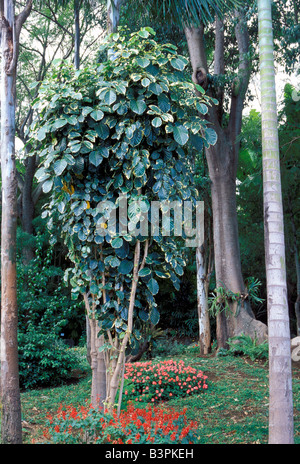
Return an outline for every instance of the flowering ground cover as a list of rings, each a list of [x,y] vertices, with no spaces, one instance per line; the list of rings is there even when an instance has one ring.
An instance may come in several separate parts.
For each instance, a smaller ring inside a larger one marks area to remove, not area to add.
[[[179,412],[171,408],[165,409],[160,408],[150,405],[146,408],[137,408],[130,403],[126,410],[122,410],[119,418],[114,411],[113,415],[104,414],[102,410],[97,410],[89,406],[76,408],[72,405],[66,406],[61,405],[55,415],[48,415],[48,423],[46,428],[43,433],[45,441],[55,444],[81,444],[85,443],[94,444],[106,443],[115,444],[133,444],[152,443],[159,444],[168,443],[185,444],[194,443],[196,440],[197,423],[193,421],[188,421],[186,417],[186,408]]]
[[[155,417],[155,407],[167,413],[167,408],[181,413],[186,410],[185,416],[187,425],[197,423],[197,433],[196,443],[203,444],[267,444],[268,440],[268,365],[262,360],[254,362],[244,356],[203,356],[188,352],[177,357],[173,355],[173,361],[185,360],[185,364],[203,371],[207,376],[208,389],[198,395],[197,391],[184,397],[171,396],[167,402],[155,404],[151,402],[152,411]],[[86,360],[85,377],[80,378],[77,382],[50,388],[29,390],[21,393],[23,429],[23,441],[27,444],[45,442],[44,432],[49,426],[48,414],[56,417],[60,404],[71,405],[80,413],[82,405],[86,405],[89,400],[91,380],[90,368]],[[294,420],[295,443],[300,445],[300,368],[295,365],[293,369],[293,386],[295,415]],[[147,409],[146,404],[134,401],[135,409]],[[171,435],[174,431],[170,429],[169,443],[177,443],[177,438],[171,442]],[[83,359],[86,359],[83,347]],[[128,410],[124,405],[123,411]],[[52,423],[52,427],[59,424]],[[129,435],[125,439],[130,440]]]
[[[156,362],[148,361],[144,362],[128,363],[125,366],[125,374],[124,376],[127,381],[124,393],[126,399],[131,401],[156,403],[168,400],[173,397],[183,397],[194,394],[198,394],[208,388],[206,381],[207,377],[202,371],[186,364],[183,360],[175,360],[171,359],[160,362]]]

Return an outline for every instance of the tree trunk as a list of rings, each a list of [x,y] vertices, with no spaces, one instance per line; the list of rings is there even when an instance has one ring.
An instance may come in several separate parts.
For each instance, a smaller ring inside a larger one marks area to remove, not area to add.
[[[292,385],[291,356],[291,348],[287,294],[285,256],[284,229],[281,188],[277,112],[273,44],[273,32],[270,0],[258,0],[259,42],[261,89],[262,137],[263,169],[264,211],[265,245],[265,258],[267,285],[268,324],[269,334],[269,444],[293,444],[293,408]]]
[[[74,65],[76,69],[79,69],[80,63],[80,25],[79,21],[80,17],[80,0],[74,0],[74,15],[75,31],[74,52]]]
[[[196,257],[197,279],[197,306],[198,312],[199,330],[199,334],[200,354],[208,354],[209,352],[211,340],[210,326],[210,322],[208,310],[208,301],[207,286],[206,284],[208,275],[208,270],[206,265],[205,254],[205,249],[204,245],[196,248]]]
[[[21,409],[19,382],[18,351],[17,331],[18,325],[17,295],[16,280],[16,240],[17,218],[17,181],[15,155],[15,116],[16,94],[16,72],[18,52],[19,35],[23,24],[31,11],[31,1],[28,2],[24,10],[16,19],[14,12],[14,2],[9,0],[0,3],[2,47],[1,94],[1,162],[2,184],[2,213],[1,236],[1,386],[2,408],[1,428],[2,442],[9,444],[22,444]]]
[[[104,407],[104,402],[106,398],[106,368],[104,356],[103,352],[100,352],[99,349],[104,343],[103,336],[98,338],[98,323],[96,319],[90,319],[91,343],[91,349],[90,354],[91,358],[92,380],[91,399],[91,403],[94,408],[99,407]]]
[[[91,403],[94,408],[103,407],[103,404],[106,398],[106,367],[104,353],[99,351],[100,348],[103,344],[103,336],[99,337],[98,335],[99,329],[97,320],[94,313],[94,308],[91,307],[87,294],[84,294],[84,298],[87,316],[86,314],[87,334],[89,334],[87,352],[88,358],[91,366],[92,372],[91,401]]]
[[[136,293],[139,279],[138,275],[144,264],[144,259],[141,266],[139,268],[140,253],[141,245],[138,239],[135,246],[134,259],[134,264],[131,290],[128,311],[128,316],[127,329],[124,336],[120,342],[120,346],[117,359],[111,374],[110,377],[110,383],[106,400],[108,411],[112,412],[114,408],[117,393],[120,382],[124,376],[124,365],[127,345],[131,337],[133,326],[133,314],[134,310]],[[144,257],[146,257],[148,252],[148,240],[145,243],[145,252]],[[120,396],[122,393],[120,390]]]
[[[120,14],[120,7],[123,0],[107,0],[107,30],[108,34],[116,32],[119,24]]]

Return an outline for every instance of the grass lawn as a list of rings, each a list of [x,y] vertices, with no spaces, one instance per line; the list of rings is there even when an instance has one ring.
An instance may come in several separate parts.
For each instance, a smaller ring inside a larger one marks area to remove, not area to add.
[[[198,422],[198,443],[203,444],[266,444],[268,439],[268,364],[264,361],[252,361],[245,357],[223,356],[198,356],[185,354],[180,356],[172,356],[173,359],[182,359],[186,363],[203,371],[207,378],[208,389],[197,395],[192,395],[185,398],[172,399],[168,402],[170,406],[180,411],[187,406],[187,418]],[[71,404],[75,406],[83,405],[90,398],[91,378],[88,366],[86,366],[87,375],[76,383],[53,388],[27,391],[21,393],[23,424],[23,443],[29,443],[33,440],[37,443],[43,442],[43,431],[45,427],[47,412],[54,415],[60,404]],[[294,365],[293,370],[294,416],[294,425],[295,443],[300,444],[300,422],[299,418],[300,402],[300,366]]]

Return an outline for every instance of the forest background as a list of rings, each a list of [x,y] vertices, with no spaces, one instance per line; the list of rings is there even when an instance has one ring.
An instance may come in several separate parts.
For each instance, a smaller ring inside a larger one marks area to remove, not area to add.
[[[68,251],[63,243],[52,241],[41,213],[48,198],[34,176],[40,164],[37,156],[29,157],[28,130],[34,115],[32,104],[36,98],[39,85],[58,58],[72,61],[76,44],[76,22],[74,23],[74,7],[79,5],[80,55],[80,67],[99,59],[99,43],[106,33],[107,27],[106,5],[96,2],[66,2],[63,10],[47,1],[38,7],[34,7],[24,26],[24,32],[21,37],[17,87],[18,102],[16,118],[16,125],[19,149],[17,158],[18,180],[18,287],[19,327],[21,368],[20,373],[24,387],[51,382],[49,373],[31,372],[29,376],[25,369],[29,352],[37,351],[31,340],[38,345],[46,347],[56,340],[61,339],[69,344],[82,345],[86,344],[85,309],[82,301],[72,299],[71,288],[64,284],[63,274],[70,265],[67,255]],[[298,67],[299,15],[297,2],[277,1],[273,3],[276,66],[282,71],[278,77],[279,129],[283,200],[285,225],[288,296],[292,337],[299,334],[299,265],[298,247],[299,239],[299,168],[297,164],[299,149],[299,90],[297,86]],[[256,80],[258,70],[257,25],[255,5],[249,2],[248,19],[250,26],[252,71],[249,89],[246,94],[240,139],[239,162],[237,173],[236,192],[240,250],[243,273],[247,282],[255,282],[259,291],[252,306],[256,319],[267,323],[266,294],[266,280],[264,268],[263,211],[258,205],[262,204],[262,165],[260,108]],[[180,280],[180,286],[177,291],[168,281],[160,280],[159,306],[160,316],[159,326],[167,334],[191,340],[197,339],[198,328],[197,299],[197,280],[195,250],[190,250],[188,264]],[[134,31],[145,25],[153,27],[156,31],[156,40],[175,44],[182,55],[188,56],[188,46],[181,28],[164,22],[158,23],[153,10],[142,8],[135,17],[129,14],[132,10],[130,2],[121,7],[120,24]],[[207,163],[204,154],[196,162],[197,187],[207,206],[208,222],[212,220],[210,200],[210,186]],[[224,23],[226,51],[226,62],[231,70],[224,78],[223,86],[228,92],[235,77],[236,51],[231,42],[233,25],[228,17]],[[214,24],[206,30],[206,45],[209,57],[213,53]],[[213,265],[209,274],[209,294],[213,300],[216,285]],[[211,312],[210,323],[212,342],[216,339],[216,316]],[[191,76],[193,69],[186,69],[187,76]],[[153,332],[152,338],[162,334]],[[27,360],[22,364],[24,354]],[[46,356],[40,349],[41,357]]]

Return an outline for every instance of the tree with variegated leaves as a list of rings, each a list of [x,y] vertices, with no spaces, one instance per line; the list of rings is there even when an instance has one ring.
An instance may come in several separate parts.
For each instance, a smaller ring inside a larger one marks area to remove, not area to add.
[[[69,255],[74,267],[68,271],[74,297],[83,295],[91,327],[93,380],[92,385],[92,402],[97,403],[97,384],[104,374],[97,370],[98,357],[104,352],[106,363],[106,404],[109,409],[114,407],[118,388],[127,354],[135,352],[138,348],[143,324],[159,322],[159,313],[155,297],[159,290],[159,278],[170,278],[177,289],[185,264],[182,252],[184,234],[189,234],[183,223],[183,215],[176,219],[183,231],[182,237],[173,235],[175,218],[171,215],[159,230],[154,229],[158,213],[168,213],[171,202],[195,201],[191,166],[188,149],[190,143],[198,144],[201,139],[207,146],[215,141],[214,131],[196,113],[197,105],[210,106],[211,100],[202,93],[200,98],[194,95],[194,83],[185,81],[183,72],[188,60],[177,54],[176,47],[169,44],[158,45],[153,36],[154,32],[150,27],[129,35],[112,34],[101,47],[104,54],[113,53],[114,58],[96,66],[77,71],[70,65],[62,64],[53,70],[52,76],[41,86],[38,99],[35,104],[40,116],[32,133],[33,142],[40,153],[42,164],[37,173],[38,180],[43,183],[43,191],[51,194],[44,214],[49,216],[49,228],[59,229],[69,249]],[[152,210],[153,201],[159,204],[159,210]],[[123,207],[126,214],[120,214]]]

